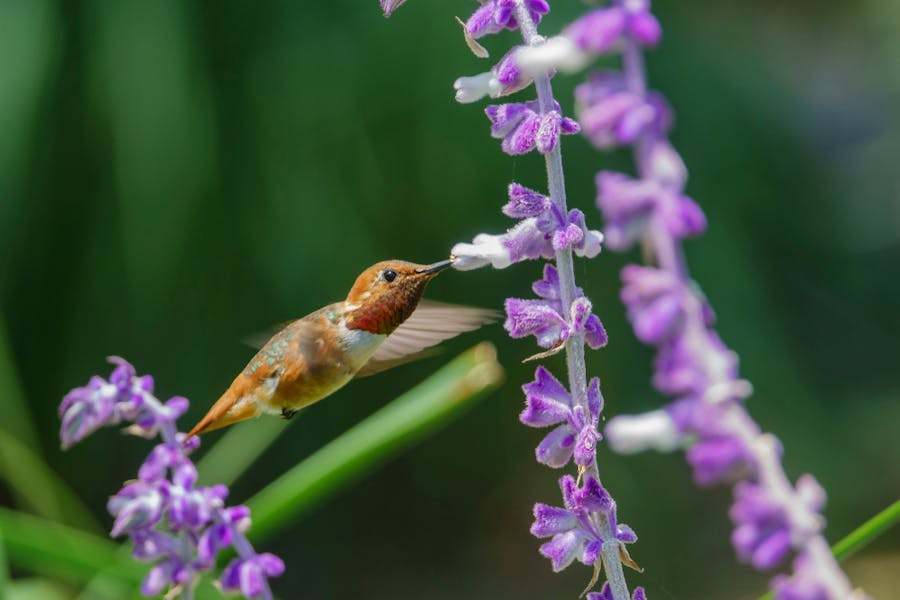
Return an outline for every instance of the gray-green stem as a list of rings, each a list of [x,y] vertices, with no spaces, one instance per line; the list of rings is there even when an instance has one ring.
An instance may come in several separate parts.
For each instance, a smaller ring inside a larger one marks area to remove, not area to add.
[[[606,514],[598,514],[598,528],[603,539],[602,561],[614,600],[629,600],[630,596],[619,555],[619,541],[612,536]],[[567,339],[565,348],[568,376],[573,402],[589,414],[584,346],[584,335],[578,332]],[[562,215],[568,215],[564,175],[561,154],[561,141],[545,156],[550,199]],[[576,289],[572,249],[565,248],[556,252],[556,264],[559,276],[562,306],[567,309],[576,298]],[[523,0],[515,0],[515,14],[525,43],[531,46],[542,44],[545,40],[539,33]],[[549,75],[545,73],[534,77],[540,111],[544,114],[554,110],[554,98]],[[596,458],[587,471],[600,481]]]

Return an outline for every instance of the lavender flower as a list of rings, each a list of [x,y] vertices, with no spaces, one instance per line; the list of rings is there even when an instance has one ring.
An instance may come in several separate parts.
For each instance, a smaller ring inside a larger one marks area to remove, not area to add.
[[[635,542],[638,538],[628,525],[616,523],[616,504],[592,474],[586,477],[583,487],[578,487],[576,481],[568,474],[559,479],[565,507],[561,508],[538,503],[534,508],[535,521],[530,532],[537,537],[553,537],[541,547],[539,552],[551,560],[554,571],[560,571],[572,563],[576,558],[585,565],[596,565],[601,554],[604,544],[613,544],[617,553],[627,544]],[[606,516],[601,526],[608,529],[601,534],[595,517],[598,513]]]
[[[782,445],[770,434],[763,434],[741,404],[751,391],[749,383],[739,379],[737,355],[726,347],[714,329],[713,310],[690,277],[681,251],[680,240],[703,233],[707,221],[697,204],[683,193],[687,178],[686,167],[665,137],[671,125],[671,112],[661,96],[647,91],[641,47],[655,45],[662,33],[646,1],[615,0],[610,7],[593,11],[569,27],[565,33],[580,51],[622,52],[623,72],[598,71],[575,91],[584,135],[601,150],[620,145],[633,145],[638,178],[608,171],[597,174],[598,205],[606,221],[605,235],[610,248],[623,250],[640,241],[652,254],[653,267],[628,266],[622,271],[622,297],[638,339],[658,347],[653,383],[657,389],[676,398],[668,407],[644,415],[611,419],[604,431],[614,449],[631,452],[651,447],[667,451],[684,446],[698,485],[733,483],[735,500],[730,513],[736,527],[731,538],[740,559],[763,571],[784,563],[792,550],[798,554],[793,577],[778,576],[772,583],[777,600],[846,599],[853,595],[849,582],[835,562],[821,533],[824,523],[820,513],[826,495],[811,475],[803,475],[793,487],[781,467]]]
[[[569,390],[544,367],[538,367],[535,381],[524,386],[526,406],[519,419],[533,427],[556,426],[536,448],[538,461],[558,469],[574,459],[585,487],[578,489],[575,479],[567,475],[562,481],[565,509],[536,504],[534,535],[553,538],[540,548],[556,571],[565,568],[576,559],[595,568],[588,590],[596,583],[602,563],[610,583],[604,589],[613,600],[630,600],[621,565],[636,567],[623,545],[637,540],[633,530],[616,522],[615,503],[600,483],[596,461],[596,443],[602,438],[597,430],[602,404],[598,378],[587,382],[584,360],[584,344],[596,349],[606,344],[606,333],[589,300],[574,283],[573,254],[589,258],[598,255],[603,235],[588,228],[583,211],[567,209],[560,151],[561,135],[578,133],[579,123],[565,116],[553,97],[549,76],[557,68],[577,68],[584,53],[568,39],[556,38],[549,44],[535,29],[550,6],[543,0],[487,0],[464,24],[466,43],[480,58],[489,54],[476,40],[505,29],[519,29],[526,45],[511,49],[491,71],[455,81],[456,100],[463,103],[508,95],[535,84],[537,100],[489,106],[485,111],[491,123],[491,136],[501,140],[502,151],[515,157],[536,150],[546,158],[549,195],[511,183],[503,212],[519,222],[502,235],[480,234],[470,243],[456,244],[451,251],[456,269],[467,270],[489,265],[499,269],[526,259],[555,259],[555,265],[545,265],[544,277],[533,286],[537,299],[508,298],[505,305],[507,313],[506,328],[512,337],[535,336],[540,347],[547,349],[532,359],[566,351]],[[629,13],[623,16],[626,29],[640,16]],[[643,590],[634,597],[643,598]]]
[[[574,462],[581,468],[592,466],[596,456],[596,444],[602,437],[596,429],[603,404],[598,378],[593,378],[588,385],[588,410],[574,403],[570,393],[545,367],[539,366],[536,371],[535,381],[523,386],[526,397],[526,406],[520,415],[520,422],[531,427],[545,427],[557,425],[536,447],[537,462],[556,468],[564,467],[574,455]]]
[[[168,590],[167,597],[183,594],[185,598],[193,598],[194,588],[201,573],[211,571],[221,550],[233,546],[239,555],[226,568],[218,582],[222,590],[239,592],[248,598],[272,599],[267,577],[279,576],[284,570],[283,561],[272,554],[256,554],[244,535],[250,524],[250,510],[243,506],[225,507],[228,488],[224,485],[196,486],[198,471],[188,456],[199,447],[199,438],[185,439],[185,435],[177,431],[175,422],[187,409],[189,401],[178,396],[162,404],[153,394],[153,379],[149,376],[138,377],[133,367],[122,358],[112,357],[109,361],[116,365],[108,381],[95,375],[85,387],[72,389],[60,405],[62,446],[67,448],[101,427],[131,422],[127,432],[149,438],[159,435],[163,441],[154,447],[139,469],[138,479],[128,483],[109,500],[107,507],[114,520],[111,537],[128,535],[134,544],[133,556],[140,561],[155,562],[140,587],[144,596],[156,596]]]

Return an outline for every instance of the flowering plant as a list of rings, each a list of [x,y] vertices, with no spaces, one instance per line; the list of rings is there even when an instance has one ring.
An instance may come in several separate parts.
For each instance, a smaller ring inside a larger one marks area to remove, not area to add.
[[[558,571],[577,559],[596,568],[589,590],[605,565],[609,582],[593,597],[625,600],[630,596],[621,574],[621,562],[635,567],[624,547],[638,538],[629,527],[617,523],[615,503],[600,483],[596,461],[597,425],[603,404],[598,380],[585,381],[584,344],[596,349],[606,344],[606,333],[574,279],[571,256],[596,257],[602,240],[615,251],[643,243],[650,265],[631,265],[622,270],[622,295],[637,338],[658,347],[653,385],[677,399],[668,408],[638,417],[615,417],[604,430],[613,448],[625,453],[651,447],[667,451],[685,447],[698,484],[735,483],[731,516],[736,526],[732,539],[740,558],[760,569],[774,568],[796,550],[795,573],[772,581],[776,597],[783,600],[843,599],[863,596],[852,589],[822,536],[824,492],[811,475],[803,475],[793,487],[780,465],[781,445],[771,434],[763,434],[742,405],[752,387],[737,375],[737,355],[727,348],[715,332],[713,310],[690,277],[680,249],[681,240],[704,232],[707,223],[700,206],[684,193],[687,169],[666,137],[673,115],[662,95],[647,90],[642,51],[659,43],[663,31],[647,0],[615,0],[578,18],[559,35],[545,40],[535,29],[550,8],[545,0],[487,0],[464,24],[465,41],[479,57],[489,54],[476,40],[504,29],[520,29],[525,45],[513,48],[488,72],[455,81],[456,100],[463,103],[509,95],[534,84],[538,100],[487,107],[492,136],[502,140],[501,149],[512,156],[537,150],[546,157],[549,197],[513,183],[504,213],[521,221],[503,235],[477,235],[471,244],[455,245],[456,268],[505,267],[525,259],[556,259],[533,288],[539,300],[508,299],[506,328],[512,337],[534,336],[545,351],[531,358],[541,358],[565,350],[570,391],[543,366],[537,368],[535,381],[524,386],[526,406],[519,419],[531,427],[556,426],[537,447],[538,462],[561,469],[573,458],[579,476],[561,478],[564,508],[536,504],[532,534],[553,539],[540,548]],[[597,176],[597,202],[606,222],[603,234],[587,228],[583,212],[567,209],[559,136],[580,131],[600,150],[629,145],[634,149],[638,177],[602,170]],[[580,70],[599,54],[621,55],[624,71],[597,71],[576,89],[577,119],[564,116],[552,93],[550,78],[555,72]],[[386,16],[403,2],[382,1]]]
[[[250,524],[250,510],[244,506],[226,507],[227,487],[221,484],[207,487],[196,485],[198,473],[189,455],[199,447],[199,437],[188,438],[176,429],[176,421],[188,408],[187,398],[175,397],[162,404],[153,394],[153,379],[150,375],[138,376],[133,366],[121,358],[113,357],[109,361],[116,365],[109,378],[92,377],[87,386],[75,388],[66,395],[58,409],[62,422],[60,435],[64,449],[70,447],[101,427],[130,423],[126,429],[129,433],[149,439],[159,436],[162,440],[152,450],[138,471],[138,478],[127,483],[109,501],[107,507],[114,520],[110,536],[128,535],[134,545],[133,554],[135,559],[154,563],[141,585],[141,593],[152,597],[168,590],[167,595],[190,599],[201,574],[213,570],[219,553],[231,546],[239,555],[230,561],[216,583],[223,592],[239,592],[247,598],[272,599],[268,578],[280,576],[284,570],[283,560],[270,553],[257,554],[244,535]]]

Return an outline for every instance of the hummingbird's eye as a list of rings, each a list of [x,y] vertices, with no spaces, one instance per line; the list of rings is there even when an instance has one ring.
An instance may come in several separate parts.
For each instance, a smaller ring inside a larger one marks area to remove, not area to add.
[[[397,278],[397,274],[394,270],[390,269],[386,269],[382,272],[382,276],[385,281],[389,283],[393,282]]]

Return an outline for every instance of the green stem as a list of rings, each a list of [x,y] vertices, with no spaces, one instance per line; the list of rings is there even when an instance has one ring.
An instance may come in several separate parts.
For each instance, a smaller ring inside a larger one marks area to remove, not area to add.
[[[900,521],[900,500],[897,500],[874,516],[862,524],[842,539],[832,546],[832,552],[839,561],[844,561],[873,541]],[[761,600],[772,600],[774,596],[772,591],[758,598]]]
[[[832,550],[836,558],[841,561],[845,560],[860,550],[900,521],[900,500],[899,499],[865,522],[833,546]]]

